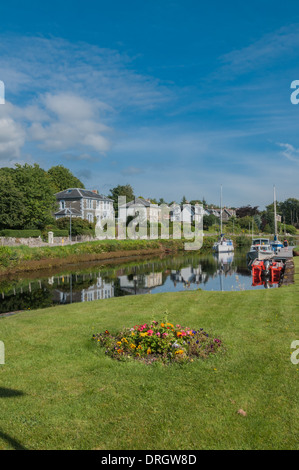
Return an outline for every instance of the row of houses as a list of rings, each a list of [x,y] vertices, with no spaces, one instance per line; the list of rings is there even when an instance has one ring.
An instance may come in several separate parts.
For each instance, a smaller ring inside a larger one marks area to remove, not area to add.
[[[59,205],[59,209],[54,215],[56,219],[67,217],[77,217],[88,220],[90,222],[99,221],[103,219],[107,219],[114,220],[115,214],[112,199],[100,194],[95,190],[89,190],[78,188],[69,188],[56,194],[56,198]],[[199,221],[202,216],[212,214],[220,219],[220,209],[203,209],[199,206],[189,205],[190,204],[182,205],[175,204],[170,206],[170,210],[164,212],[163,207],[153,203],[148,199],[136,198],[120,207],[119,217],[122,217],[124,212],[126,217],[135,215],[135,211],[142,208],[148,220],[158,222],[162,218],[167,217],[173,222],[191,222]],[[223,208],[222,213],[223,222],[227,220],[231,217],[236,215],[234,210]]]

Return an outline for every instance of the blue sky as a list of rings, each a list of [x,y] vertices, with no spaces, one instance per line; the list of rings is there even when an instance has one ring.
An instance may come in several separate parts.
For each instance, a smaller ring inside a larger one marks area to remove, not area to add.
[[[204,198],[211,203],[219,203],[220,187],[222,183],[224,203],[231,206],[247,204],[263,206],[271,203],[274,183],[278,200],[299,196],[298,186],[299,166],[299,105],[290,104],[291,82],[299,78],[299,5],[297,1],[252,1],[247,3],[234,1],[208,3],[200,0],[100,1],[52,1],[47,3],[11,0],[0,4],[0,80],[4,81],[6,104],[0,106],[0,166],[11,166],[18,162],[39,163],[44,169],[59,164],[69,167],[84,183],[86,187],[105,193],[118,184],[131,183],[137,195],[180,201],[184,194],[189,199]]]

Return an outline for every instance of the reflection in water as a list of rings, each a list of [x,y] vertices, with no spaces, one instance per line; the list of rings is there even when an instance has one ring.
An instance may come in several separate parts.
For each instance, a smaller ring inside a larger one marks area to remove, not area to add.
[[[221,290],[230,290],[251,289],[251,275],[246,266],[246,258],[244,253],[222,253],[224,254],[205,255],[187,254],[171,257],[157,258],[145,261],[134,262],[113,266],[104,266],[97,263],[82,264],[82,269],[78,269],[74,272],[57,273],[51,272],[46,276],[36,279],[37,273],[33,273],[30,279],[17,279],[0,281],[0,313],[12,312],[19,310],[42,308],[60,304],[67,304],[75,302],[84,302],[121,296],[163,292],[174,292],[188,289]]]

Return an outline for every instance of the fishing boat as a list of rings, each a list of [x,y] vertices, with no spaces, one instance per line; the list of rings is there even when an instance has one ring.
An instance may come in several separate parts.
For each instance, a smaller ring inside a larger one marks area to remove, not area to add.
[[[266,288],[277,286],[277,287],[281,284],[283,273],[284,273],[285,265],[283,261],[275,261],[274,259],[260,260],[255,259],[252,263],[252,268],[251,266],[252,274],[252,286],[264,285],[265,289]]]
[[[268,238],[257,238],[252,240],[252,243],[250,249],[247,253],[247,265],[251,265],[253,261],[257,259],[260,260],[264,260],[273,258],[275,254],[271,246],[270,241]]]
[[[222,232],[222,186],[221,184],[221,188],[220,209],[220,236],[217,242],[214,243],[213,248],[213,252],[218,253],[226,253],[233,252],[234,250],[234,246],[232,240],[226,237],[225,236]]]

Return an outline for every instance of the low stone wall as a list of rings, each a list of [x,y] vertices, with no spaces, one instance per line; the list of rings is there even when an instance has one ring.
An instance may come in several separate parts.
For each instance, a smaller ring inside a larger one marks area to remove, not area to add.
[[[24,245],[33,247],[35,246],[37,247],[42,246],[46,246],[49,244],[42,241],[41,237],[35,238],[37,237],[23,238],[2,237],[0,237],[0,246],[17,246]]]
[[[49,243],[42,240],[41,237],[33,238],[18,238],[4,237],[0,237],[0,246],[16,246],[25,245],[31,247],[55,246],[60,246],[67,245],[71,243],[79,243],[93,241],[96,239],[87,235],[81,236],[73,236],[71,242],[69,237],[53,237],[53,244],[49,244]]]
[[[294,267],[294,263],[293,259],[288,259],[285,264],[285,267],[283,276],[282,280],[281,285],[286,286],[292,284],[294,284],[294,275],[295,271]]]

